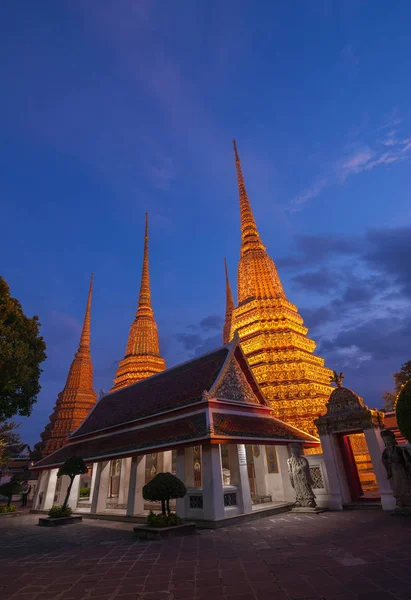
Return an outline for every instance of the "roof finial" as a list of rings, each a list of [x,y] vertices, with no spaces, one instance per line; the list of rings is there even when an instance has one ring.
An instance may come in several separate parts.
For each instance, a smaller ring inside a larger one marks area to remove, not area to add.
[[[90,318],[91,310],[92,294],[94,274],[91,274],[90,283],[87,302],[86,309],[80,341],[79,345],[78,352],[84,355],[84,353],[90,354]]]
[[[225,321],[223,329],[223,344],[226,344],[230,342],[231,331],[232,313],[235,307],[233,296],[229,280],[227,265],[226,259],[224,259],[225,268],[226,284],[226,306]]]
[[[265,250],[265,248],[261,241],[257,228],[248,197],[246,189],[240,161],[237,148],[236,141],[233,140],[234,151],[240,202],[240,211],[241,229],[242,241],[241,254],[250,249],[262,248],[261,249]]]

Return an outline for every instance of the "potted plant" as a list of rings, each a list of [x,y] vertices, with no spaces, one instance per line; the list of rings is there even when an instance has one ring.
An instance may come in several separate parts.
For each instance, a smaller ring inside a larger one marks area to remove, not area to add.
[[[65,500],[61,506],[54,506],[48,511],[49,518],[39,518],[39,525],[44,526],[52,526],[75,523],[82,520],[81,516],[72,516],[72,509],[68,506],[68,502],[73,483],[76,476],[87,473],[87,468],[82,458],[75,456],[68,458],[58,471],[57,478],[66,475],[71,479],[67,489]]]
[[[183,482],[170,473],[158,473],[152,480],[143,487],[143,499],[154,502],[161,502],[161,514],[156,514],[151,511],[147,518],[147,526],[136,526],[134,530],[139,539],[148,539],[153,540],[171,536],[171,535],[192,533],[195,529],[195,523],[184,523],[175,513],[171,513],[170,508],[170,500],[184,497],[187,491]]]
[[[22,493],[23,488],[20,482],[13,478],[8,482],[0,486],[0,496],[3,496],[7,498],[7,505],[0,507],[0,514],[17,514],[16,511],[17,510],[16,506],[11,504],[12,499],[13,495],[17,495]]]

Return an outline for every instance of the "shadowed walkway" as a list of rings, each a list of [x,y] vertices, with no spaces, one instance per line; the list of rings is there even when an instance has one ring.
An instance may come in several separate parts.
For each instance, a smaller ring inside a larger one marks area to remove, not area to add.
[[[108,600],[134,599],[143,600],[304,600],[411,600],[411,519],[390,516],[381,512],[344,512],[315,515],[278,515],[240,526],[213,531],[203,531],[193,536],[161,542],[142,543],[133,540],[131,524],[96,521],[50,530],[37,527],[35,515],[0,519],[0,599],[5,600],[77,600],[97,598]]]

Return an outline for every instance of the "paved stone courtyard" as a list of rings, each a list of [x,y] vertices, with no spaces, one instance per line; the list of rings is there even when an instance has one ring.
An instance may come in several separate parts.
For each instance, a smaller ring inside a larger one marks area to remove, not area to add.
[[[70,600],[79,599],[132,600],[206,600],[370,600],[411,599],[411,518],[390,516],[381,512],[365,512],[324,513],[320,515],[301,515],[281,514],[237,527],[231,527],[215,531],[203,531],[196,535],[163,542],[137,542],[133,538],[130,524],[89,521],[53,530],[36,527],[37,519],[34,515],[0,519],[0,600]]]

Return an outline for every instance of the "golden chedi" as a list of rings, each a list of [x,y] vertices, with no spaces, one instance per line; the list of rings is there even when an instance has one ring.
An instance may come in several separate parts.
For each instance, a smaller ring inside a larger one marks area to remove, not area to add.
[[[241,341],[241,345],[256,378],[265,396],[270,402],[276,417],[312,434],[318,435],[313,420],[325,412],[325,406],[332,390],[330,383],[332,371],[325,367],[323,359],[313,354],[316,344],[307,337],[308,330],[305,326],[296,306],[287,301],[275,264],[267,252],[258,232],[248,197],[235,141],[234,148],[240,203],[241,237],[241,247],[238,271],[238,307],[234,305],[227,277],[227,300],[224,342],[228,342],[237,330]]]
[[[112,391],[125,387],[143,379],[165,370],[166,364],[160,353],[158,332],[151,301],[150,281],[148,251],[148,214],[146,214],[143,265],[139,299],[136,315],[130,329],[125,356],[119,363]]]
[[[63,446],[69,435],[77,429],[95,405],[97,397],[93,387],[93,369],[90,348],[90,320],[93,276],[91,276],[90,285],[84,321],[78,349],[71,364],[64,389],[59,394],[50,420],[41,436],[41,440],[35,447],[33,455],[38,459],[46,456]]]

